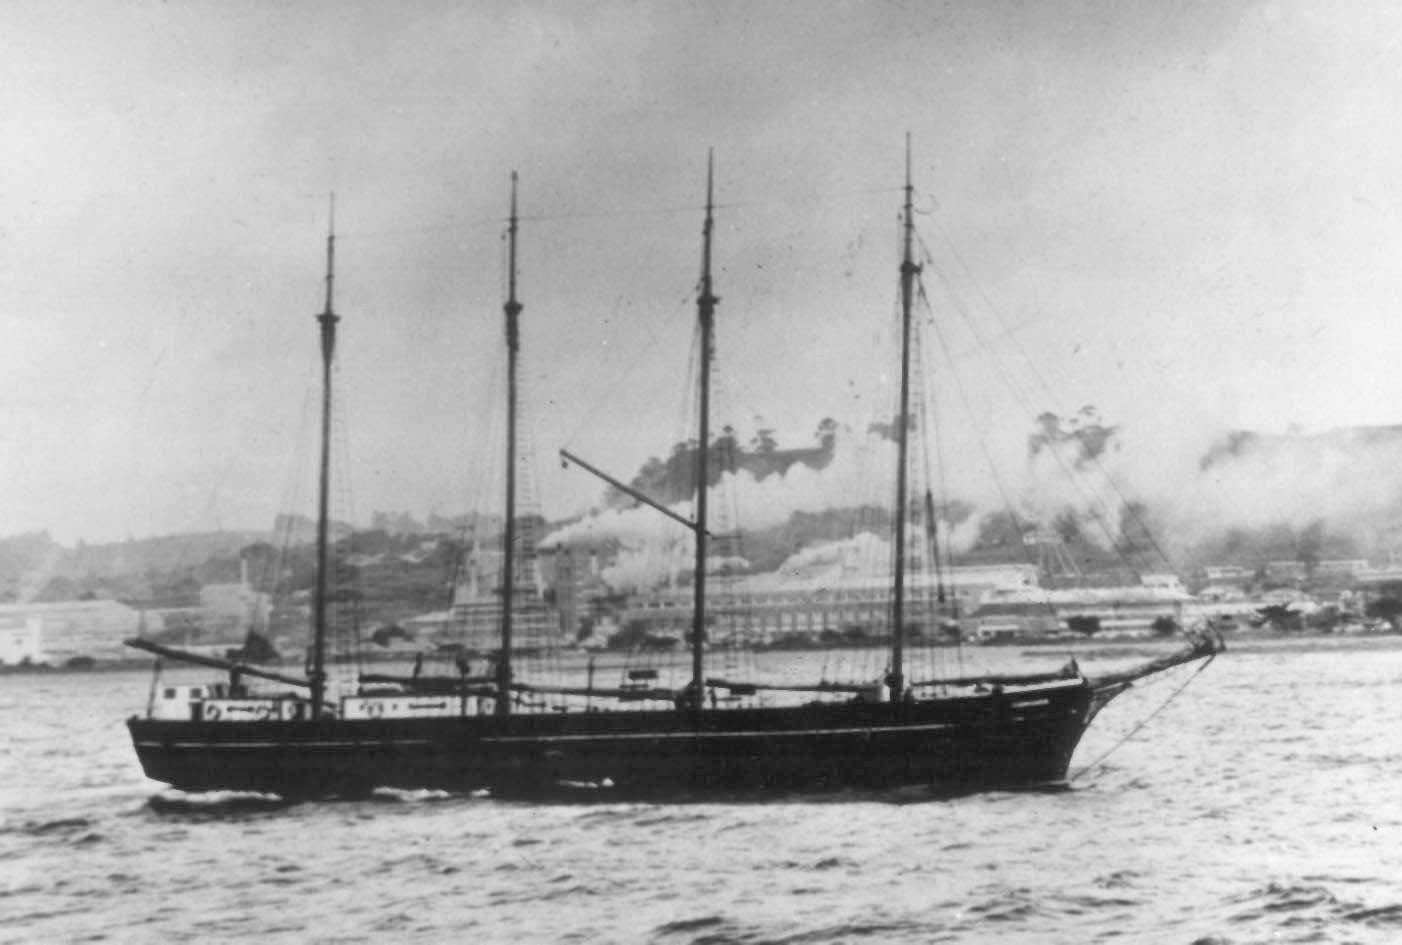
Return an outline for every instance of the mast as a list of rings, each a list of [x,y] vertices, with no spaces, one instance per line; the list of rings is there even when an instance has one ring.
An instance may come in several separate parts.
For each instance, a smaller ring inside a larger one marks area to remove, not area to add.
[[[497,666],[495,714],[507,716],[511,712],[510,697],[512,678],[511,658],[513,605],[515,580],[514,568],[516,482],[517,365],[520,344],[519,331],[519,316],[523,308],[516,298],[516,243],[518,222],[517,209],[517,174],[513,171],[511,177],[511,200],[508,233],[508,298],[504,306],[508,360],[507,435],[505,514],[503,543],[501,650]]]
[[[330,440],[332,409],[332,368],[338,317],[333,311],[335,237],[334,232],[334,192],[330,198],[330,208],[327,243],[326,289],[324,311],[315,317],[320,325],[320,341],[322,360],[322,406],[317,529],[317,578],[316,593],[313,603],[313,647],[310,679],[312,720],[321,717],[326,686],[325,660],[326,656],[327,606],[330,579],[328,553],[330,470]]]
[[[903,662],[904,636],[905,553],[908,481],[910,340],[912,323],[911,313],[914,278],[921,270],[913,261],[913,187],[911,181],[910,137],[908,132],[906,144],[906,177],[903,216],[903,253],[900,268],[901,303],[901,362],[898,418],[898,452],[894,539],[895,557],[892,615],[893,622],[891,668],[888,680],[891,701],[901,701],[905,686]]]
[[[711,252],[713,228],[713,150],[708,152],[706,208],[703,229],[702,273],[697,303],[701,335],[699,377],[698,430],[699,439],[695,462],[696,496],[694,601],[692,638],[692,677],[689,689],[691,707],[699,710],[703,704],[704,671],[703,666],[703,651],[705,636],[705,588],[707,545],[707,504],[708,482],[710,372],[713,349],[714,313],[718,299],[713,293],[711,271]]]

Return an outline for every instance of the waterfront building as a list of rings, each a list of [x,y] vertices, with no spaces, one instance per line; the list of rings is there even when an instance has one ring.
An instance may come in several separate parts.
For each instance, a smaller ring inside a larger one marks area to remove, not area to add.
[[[1368,570],[1369,565],[1366,559],[1324,559],[1317,562],[1314,568],[1315,576],[1342,577],[1352,580],[1360,573]]]
[[[0,617],[0,665],[12,666],[43,663],[43,656],[41,646],[41,626],[39,617],[25,614],[8,614]]]
[[[1254,580],[1255,570],[1241,565],[1207,565],[1202,568],[1207,583],[1231,583],[1246,584]]]
[[[1091,633],[1108,637],[1148,637],[1162,620],[1168,619],[1181,626],[1199,617],[1198,602],[1173,574],[1154,574],[1137,585],[1060,589],[1047,589],[1038,587],[996,588],[986,593],[972,616],[974,639],[986,642],[1074,633],[1077,627],[1088,628]]]
[[[240,640],[250,631],[266,633],[271,607],[271,595],[255,590],[248,581],[248,567],[246,559],[241,566],[241,577],[238,583],[204,585],[199,592],[198,616],[204,639]]]
[[[110,662],[131,658],[131,652],[123,646],[123,639],[161,630],[160,620],[115,600],[82,600],[72,601],[0,605],[0,627],[15,627],[23,623],[25,630],[16,639],[22,638],[31,656],[31,662],[58,666],[78,657]],[[31,626],[37,626],[37,645],[32,636]]]
[[[1393,561],[1381,567],[1359,569],[1354,575],[1354,585],[1369,589],[1378,589],[1390,585],[1402,585],[1402,566]]]
[[[798,638],[821,640],[881,637],[890,634],[891,587],[889,578],[881,575],[834,575],[830,572],[807,577],[775,572],[716,580],[710,598],[711,638],[765,645]],[[936,578],[927,574],[911,574],[907,580],[907,628],[930,628],[954,620],[976,608],[984,594],[995,588],[1027,588],[1036,586],[1037,567],[1027,564],[952,567],[943,575],[946,601],[939,604]],[[624,626],[640,626],[650,634],[683,639],[690,629],[693,600],[691,588],[682,585],[635,596],[626,604],[618,620]]]
[[[1309,576],[1304,562],[1297,560],[1280,560],[1267,562],[1263,570],[1265,579],[1270,582],[1279,583],[1298,583],[1304,581]]]

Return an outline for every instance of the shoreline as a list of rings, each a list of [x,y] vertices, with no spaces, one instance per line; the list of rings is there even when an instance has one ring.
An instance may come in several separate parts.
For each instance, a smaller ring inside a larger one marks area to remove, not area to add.
[[[1268,634],[1224,635],[1225,653],[1272,653],[1291,654],[1335,651],[1386,650],[1402,648],[1402,632],[1362,634]],[[1113,658],[1153,653],[1181,645],[1181,636],[1160,638],[1130,639],[1061,639],[1043,642],[1021,641],[967,646],[970,651],[1016,651],[1029,658],[1044,657],[1051,653],[1062,652],[1087,658]],[[0,665],[0,676],[80,676],[102,673],[150,672],[154,659],[130,660],[96,661],[89,666],[71,667],[42,664],[26,665]],[[628,665],[635,654],[623,651],[582,651],[568,651],[571,657],[594,658],[600,669]],[[859,647],[794,647],[787,652],[800,653],[823,652],[830,649],[865,650],[885,649],[882,643]],[[364,661],[370,663],[409,661],[413,657],[396,655]],[[764,651],[767,656],[781,655],[784,650],[771,649]]]

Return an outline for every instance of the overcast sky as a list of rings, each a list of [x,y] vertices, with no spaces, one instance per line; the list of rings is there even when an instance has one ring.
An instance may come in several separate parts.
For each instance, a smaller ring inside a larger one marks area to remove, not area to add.
[[[1024,441],[1036,411],[1095,404],[1136,449],[1196,450],[1224,428],[1284,429],[1401,421],[1402,288],[1402,14],[1394,3],[933,2],[802,3],[15,3],[0,6],[0,535],[41,528],[70,543],[221,527],[265,528],[288,502],[315,371],[328,191],[337,192],[341,365],[354,510],[462,511],[474,491],[470,458],[493,427],[486,405],[501,357],[502,233],[511,171],[521,172],[521,272],[528,400],[545,510],[556,516],[589,503],[597,485],[552,461],[562,444],[625,476],[681,433],[707,147],[716,153],[720,382],[725,421],[801,444],[824,416],[863,425],[885,378],[898,249],[896,223],[908,131],[935,319],[942,319],[939,271],[999,320],[992,331],[1037,360],[1057,401],[989,406],[983,418],[1013,445]],[[982,355],[950,337],[978,401]]]

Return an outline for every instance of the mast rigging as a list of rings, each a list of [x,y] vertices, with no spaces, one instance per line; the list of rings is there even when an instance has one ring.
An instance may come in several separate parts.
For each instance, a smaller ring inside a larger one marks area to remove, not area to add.
[[[311,718],[321,718],[326,685],[326,659],[327,603],[329,595],[329,526],[330,444],[332,409],[332,368],[334,357],[336,326],[339,318],[333,310],[335,234],[335,206],[333,193],[330,198],[327,250],[326,290],[324,311],[318,315],[322,362],[322,404],[317,533],[317,589],[313,604],[313,641],[312,664],[309,675],[311,695]]]
[[[687,701],[690,707],[699,711],[703,704],[704,675],[703,654],[706,632],[705,598],[706,580],[709,436],[710,367],[713,353],[714,312],[718,298],[712,293],[711,258],[713,227],[713,151],[708,150],[706,206],[703,228],[702,272],[697,303],[700,338],[698,445],[695,462],[696,490],[694,604],[691,640],[692,672]]]
[[[496,672],[498,690],[495,708],[496,715],[510,715],[511,705],[512,668],[511,663],[513,604],[515,587],[514,564],[516,486],[517,365],[520,341],[519,334],[519,317],[524,307],[516,298],[516,243],[518,222],[517,205],[517,173],[513,171],[511,177],[511,200],[508,233],[508,298],[504,306],[508,362],[507,429],[505,517],[503,542],[501,650]]]
[[[901,303],[901,361],[898,418],[898,449],[894,549],[895,556],[893,585],[891,670],[888,676],[889,698],[893,702],[902,700],[905,687],[903,661],[904,649],[905,552],[908,484],[909,411],[911,310],[914,280],[922,268],[913,262],[913,187],[911,181],[910,135],[906,135],[906,176],[903,218],[903,254],[900,269]]]
[[[517,539],[530,553],[529,519],[517,523],[515,503],[530,500],[530,478],[518,481],[516,427],[520,303],[516,296],[517,185],[512,175],[505,327],[510,371],[508,472],[501,599],[482,608],[494,621],[500,605],[502,649],[490,670],[474,676],[467,661],[457,661],[457,676],[408,675],[363,674],[359,691],[328,695],[326,684],[327,611],[334,591],[328,556],[332,368],[337,317],[334,311],[334,210],[327,241],[326,302],[319,319],[323,362],[322,460],[314,634],[305,680],[137,639],[130,645],[147,652],[228,672],[228,684],[153,686],[145,717],[129,717],[126,728],[146,776],[185,791],[233,790],[280,794],[286,798],[363,796],[379,787],[523,794],[544,800],[559,792],[613,790],[618,797],[692,797],[708,792],[928,788],[940,795],[1064,783],[1076,745],[1098,710],[1142,677],[1217,654],[1221,642],[1202,635],[1182,650],[1123,671],[1091,679],[1072,662],[1057,672],[931,679],[907,671],[903,657],[905,540],[917,514],[907,477],[918,471],[909,452],[912,390],[922,372],[910,306],[920,287],[914,249],[910,146],[908,135],[901,272],[903,341],[897,491],[893,654],[888,676],[894,701],[876,704],[876,680],[855,684],[796,678],[764,680],[701,675],[706,634],[707,522],[711,443],[709,409],[716,303],[711,272],[714,229],[713,156],[708,154],[702,273],[697,293],[699,445],[694,454],[696,573],[692,636],[692,679],[680,690],[657,684],[657,668],[631,670],[618,686],[597,688],[592,658],[585,679],[552,684],[512,678],[513,613],[529,636],[529,607],[515,608]],[[313,691],[310,700],[295,692],[249,690],[245,677]],[[471,698],[493,700],[493,715],[469,712]],[[931,545],[937,547],[931,495],[924,505]],[[620,702],[619,711],[598,712],[594,705],[603,698]],[[643,704],[671,701],[664,711]],[[915,386],[916,414],[924,399]]]

